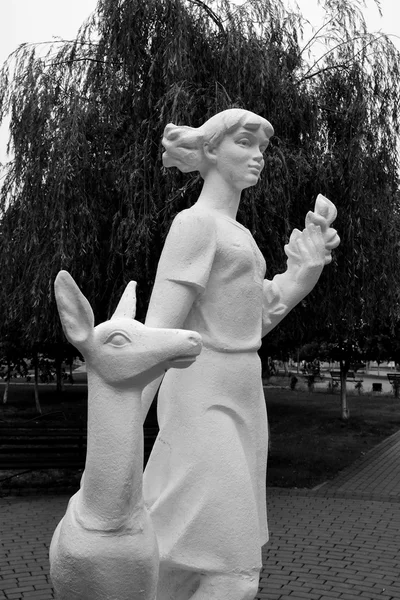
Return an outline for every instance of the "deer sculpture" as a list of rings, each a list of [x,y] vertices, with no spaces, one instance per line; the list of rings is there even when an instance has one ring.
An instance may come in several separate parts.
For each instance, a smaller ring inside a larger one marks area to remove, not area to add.
[[[88,432],[86,464],[79,491],[70,499],[65,515],[55,530],[50,547],[50,574],[58,600],[154,600],[156,596],[159,562],[157,541],[150,518],[145,507],[142,494],[143,438],[141,395],[144,387],[170,367],[184,367],[192,363],[201,350],[201,336],[195,332],[183,330],[150,328],[134,320],[136,305],[136,282],[129,283],[111,320],[95,326],[93,312],[89,303],[67,271],[60,271],[55,282],[55,293],[59,314],[66,337],[82,354],[86,360],[88,379]]]

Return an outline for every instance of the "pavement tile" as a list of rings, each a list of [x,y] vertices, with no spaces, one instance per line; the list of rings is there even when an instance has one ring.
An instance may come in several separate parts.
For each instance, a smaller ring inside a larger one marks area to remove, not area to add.
[[[267,488],[268,515],[271,541],[262,549],[263,563],[257,600],[376,600],[400,600],[400,431],[362,458],[334,480],[315,490],[294,490]],[[54,596],[49,578],[48,549],[53,532],[67,505],[68,496],[41,496],[0,498],[0,600],[52,600]]]

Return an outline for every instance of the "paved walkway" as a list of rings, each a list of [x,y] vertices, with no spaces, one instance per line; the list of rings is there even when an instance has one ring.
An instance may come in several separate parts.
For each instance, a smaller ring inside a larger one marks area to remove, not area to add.
[[[267,489],[269,520],[271,539],[263,551],[263,567],[257,600],[373,600],[377,599],[400,600],[400,431],[369,453],[334,480],[314,490],[301,490]],[[65,510],[68,500],[65,495],[0,498],[0,600],[48,600],[54,598],[48,575],[48,546],[55,527]]]
[[[334,479],[319,488],[319,493],[331,496],[338,495],[342,496],[347,495],[354,497],[373,499],[391,502],[400,502],[400,431],[388,438],[378,446],[366,454]]]

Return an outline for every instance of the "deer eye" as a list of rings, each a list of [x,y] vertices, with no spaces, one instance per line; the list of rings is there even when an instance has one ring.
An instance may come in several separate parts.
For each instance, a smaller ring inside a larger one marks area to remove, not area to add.
[[[131,341],[124,333],[120,332],[114,332],[107,338],[106,343],[117,347],[121,347],[126,345],[130,343]]]

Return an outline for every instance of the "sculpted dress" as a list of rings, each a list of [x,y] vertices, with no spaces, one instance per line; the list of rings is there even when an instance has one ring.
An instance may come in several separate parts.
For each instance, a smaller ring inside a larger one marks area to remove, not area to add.
[[[144,474],[144,496],[154,524],[160,547],[160,557],[163,562],[192,571],[247,574],[253,574],[261,569],[261,546],[268,541],[265,491],[268,436],[267,417],[261,379],[261,366],[257,352],[261,342],[265,261],[249,231],[231,218],[195,206],[179,213],[171,226],[159,264],[153,295],[159,294],[159,283],[166,279],[193,287],[199,292],[184,324],[184,328],[198,331],[203,337],[203,351],[192,366],[186,369],[172,369],[167,372],[160,388],[158,400],[158,417],[160,430]]]

